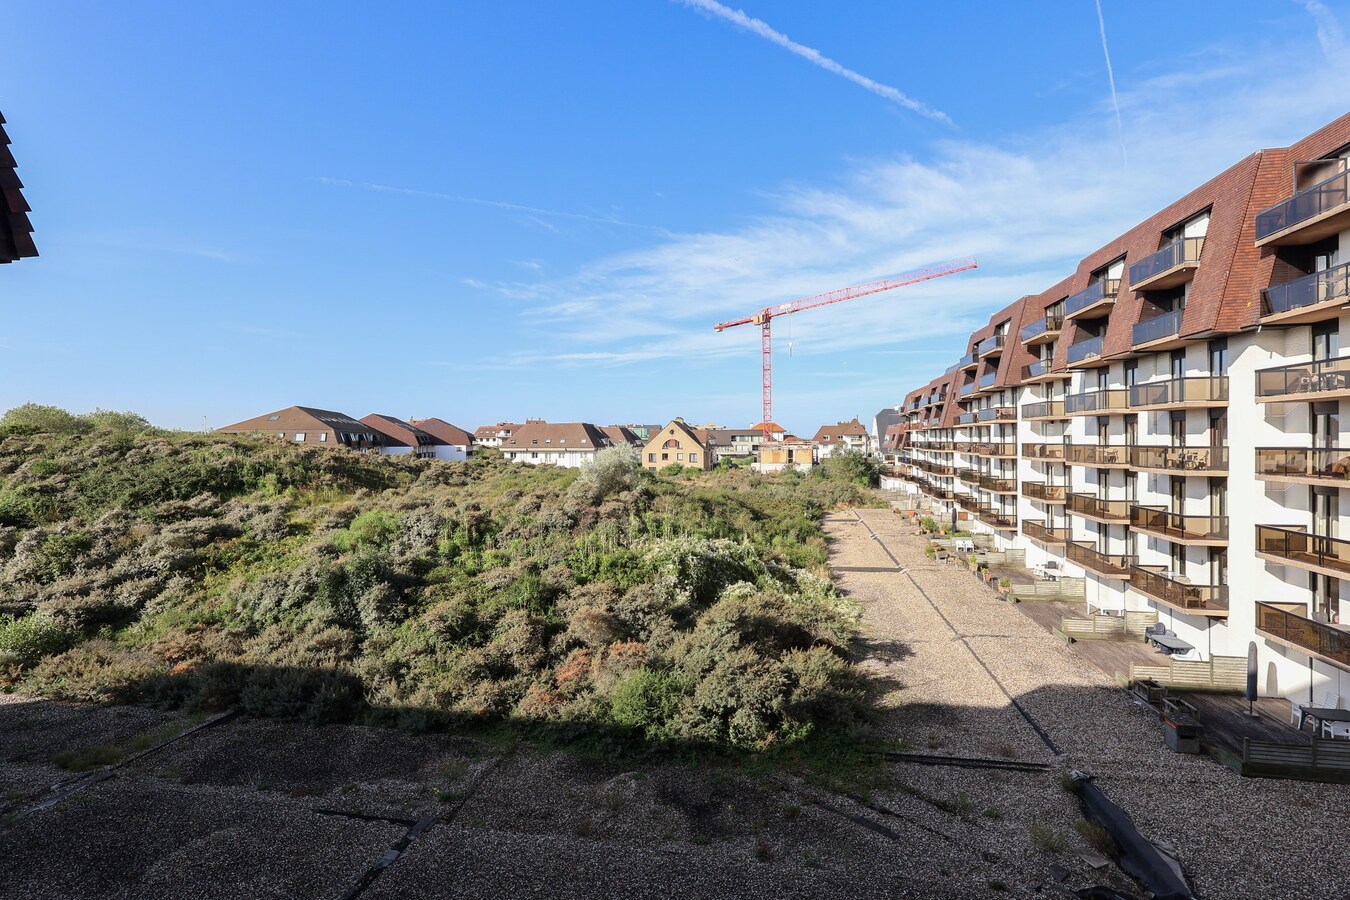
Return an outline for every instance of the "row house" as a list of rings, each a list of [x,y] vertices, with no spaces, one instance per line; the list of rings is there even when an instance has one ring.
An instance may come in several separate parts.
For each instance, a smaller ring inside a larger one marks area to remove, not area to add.
[[[614,446],[614,442],[601,427],[590,423],[549,423],[533,420],[519,427],[501,443],[500,448],[505,458],[512,462],[553,465],[566,468],[579,468],[594,459],[596,453],[605,447]]]
[[[993,535],[998,546],[1025,548],[1030,564],[1053,563],[1086,581],[1085,603],[1097,612],[1153,611],[1203,658],[1246,655],[1249,642],[1257,642],[1261,692],[1320,702],[1330,695],[1350,703],[1350,626],[1350,536],[1341,492],[1350,488],[1350,436],[1341,406],[1350,399],[1350,355],[1340,354],[1339,337],[1350,306],[1350,124],[1349,114],[1287,148],[1256,152],[1091,254],[1062,282],[1001,309],[967,342],[964,355],[942,375],[908,394],[900,408],[906,427],[889,448],[901,484],[929,495],[941,514]]]

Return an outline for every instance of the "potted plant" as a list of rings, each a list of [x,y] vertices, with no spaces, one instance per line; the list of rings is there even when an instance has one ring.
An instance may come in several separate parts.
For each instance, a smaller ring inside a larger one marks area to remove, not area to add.
[[[1005,595],[1009,592],[1011,585],[1010,578],[1005,576],[999,579],[998,586],[998,591],[1001,595]]]

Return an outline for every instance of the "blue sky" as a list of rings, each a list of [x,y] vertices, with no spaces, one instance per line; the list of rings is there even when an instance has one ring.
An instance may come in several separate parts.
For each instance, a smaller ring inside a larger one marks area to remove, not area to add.
[[[106,4],[48,1],[8,6],[0,94],[42,256],[0,269],[0,409],[31,400],[75,409],[134,409],[169,427],[219,426],[293,403],[400,416],[440,416],[467,427],[529,416],[607,423],[685,418],[739,425],[758,419],[758,345],[751,327],[713,334],[712,323],[786,300],[969,254],[980,257],[980,270],[776,322],[775,418],[799,432],[888,405],[959,357],[961,337],[999,307],[1062,278],[1082,255],[1258,147],[1285,145],[1350,109],[1350,3],[1237,0],[1194,4],[1101,0],[1120,113],[1118,127],[1094,2],[805,3],[623,2]]]

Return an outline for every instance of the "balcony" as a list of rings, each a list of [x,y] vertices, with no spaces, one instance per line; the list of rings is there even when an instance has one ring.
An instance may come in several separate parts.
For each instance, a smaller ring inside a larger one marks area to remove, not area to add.
[[[1307,607],[1302,604],[1274,604],[1257,601],[1256,606],[1256,628],[1259,633],[1283,645],[1317,657],[1343,669],[1350,669],[1350,631],[1335,625],[1307,618]]]
[[[1026,404],[1021,406],[1021,417],[1025,420],[1055,420],[1067,418],[1062,400],[1052,400]]]
[[[1096,364],[1101,356],[1103,348],[1103,336],[1098,336],[1082,340],[1070,345],[1067,351],[1067,366],[1072,367],[1085,367]]]
[[[1008,423],[1017,421],[1017,407],[992,406],[975,411],[976,423]]]
[[[1099,551],[1089,542],[1069,541],[1066,545],[1066,553],[1068,560],[1101,577],[1116,579],[1129,579],[1131,567],[1137,562],[1137,557],[1120,554],[1110,554]]]
[[[1015,511],[1002,509],[986,505],[982,505],[976,513],[977,518],[983,523],[997,530],[1006,530],[1015,531],[1017,527],[1017,520]]]
[[[1023,367],[1021,371],[1021,382],[1025,384],[1067,380],[1072,376],[1067,372],[1052,372],[1052,360],[1039,360],[1038,361]]]
[[[1192,279],[1195,271],[1198,267],[1205,239],[1201,237],[1177,239],[1129,267],[1129,283],[1132,290],[1159,290],[1177,287]]]
[[[977,479],[977,483],[981,489],[996,494],[1017,494],[1017,483],[1015,479],[1004,478],[988,474],[980,474]]]
[[[961,386],[958,391],[958,397],[963,399],[973,396],[975,389],[975,383],[972,381]]]
[[[1261,324],[1302,324],[1340,318],[1343,306],[1350,301],[1350,262],[1261,291]]]
[[[1064,460],[1068,465],[1122,470],[1130,468],[1130,447],[1123,445],[1093,445],[1074,444],[1067,445]]]
[[[1300,245],[1312,243],[1350,228],[1350,172],[1341,172],[1296,194],[1286,200],[1256,215],[1256,246],[1277,245]]]
[[[1350,487],[1350,449],[1332,448],[1311,449],[1305,448],[1256,448],[1256,475],[1259,480],[1343,487]]]
[[[1222,516],[1186,515],[1172,512],[1159,507],[1134,506],[1131,511],[1131,526],[1134,530],[1175,543],[1199,546],[1226,546],[1228,542],[1228,517]]]
[[[1085,289],[1067,298],[1064,305],[1064,316],[1065,320],[1079,318],[1095,318],[1106,315],[1110,312],[1117,297],[1120,285],[1119,279],[1102,279],[1090,285]]]
[[[1129,587],[1135,591],[1179,611],[1223,619],[1228,616],[1228,591],[1225,585],[1196,585],[1183,578],[1170,573],[1162,566],[1144,566],[1135,564],[1130,570]]]
[[[1034,462],[1044,462],[1063,463],[1065,458],[1065,445],[1061,443],[1022,443],[1021,448],[1022,457]]]
[[[1279,402],[1329,400],[1350,397],[1350,357],[1339,357],[1331,359],[1259,370],[1256,373],[1256,398],[1258,402]]]
[[[1022,495],[1034,501],[1046,504],[1063,505],[1066,501],[1067,486],[1060,484],[1049,484],[1042,482],[1032,482],[1022,481],[1021,490]]]
[[[958,361],[957,366],[962,369],[972,368],[976,365],[978,361],[976,353],[972,350]]]
[[[1256,525],[1256,554],[1258,558],[1339,578],[1350,577],[1350,542],[1330,537],[1312,534],[1292,527]]]
[[[1072,514],[1105,524],[1128,524],[1131,519],[1130,513],[1131,501],[1123,499],[1115,500],[1104,499],[1092,495],[1070,492],[1067,496],[1067,510]]]
[[[1133,385],[1130,389],[1129,405],[1131,409],[1175,409],[1220,407],[1228,405],[1229,395],[1229,384],[1227,376],[1169,378],[1168,380]]]
[[[975,355],[981,359],[1001,353],[1004,348],[1006,341],[1006,334],[995,334],[977,343],[974,349]]]
[[[958,495],[955,499],[959,507],[974,515],[978,514],[981,508],[981,505],[976,497],[971,494]]]
[[[1022,328],[1019,335],[1021,342],[1027,346],[1036,346],[1055,341],[1062,328],[1063,320],[1060,315],[1048,315]]]
[[[981,392],[988,391],[994,388],[997,380],[997,370],[993,369],[979,377],[977,383],[977,390]]]
[[[1017,456],[1017,444],[1010,442],[973,442],[971,446],[970,453],[976,456],[995,458],[1011,458]]]
[[[953,427],[960,428],[974,425],[976,420],[976,413],[972,412],[968,412],[959,414]]]
[[[1057,546],[1066,544],[1069,539],[1069,528],[1051,528],[1045,526],[1044,521],[1038,520],[1023,520],[1022,525],[1022,531],[1028,538],[1043,544]]]
[[[1135,446],[1130,449],[1130,464],[1135,470],[1176,475],[1226,476],[1228,472],[1228,447],[1211,447]]]
[[[1129,393],[1125,388],[1089,391],[1065,396],[1064,411],[1067,416],[1120,414],[1129,410]]]
[[[1142,321],[1132,327],[1132,346],[1136,349],[1162,349],[1179,344],[1178,336],[1184,310],[1179,308]]]

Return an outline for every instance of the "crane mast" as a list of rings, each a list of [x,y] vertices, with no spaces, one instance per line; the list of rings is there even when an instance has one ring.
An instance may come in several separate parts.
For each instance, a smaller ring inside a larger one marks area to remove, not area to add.
[[[717,324],[713,327],[719,333],[728,328],[746,324],[756,324],[761,326],[762,386],[762,413],[761,428],[766,441],[771,439],[772,397],[772,346],[771,325],[773,318],[902,287],[977,268],[976,258],[969,258],[928,266],[889,279],[843,288],[765,308],[755,314]]]

